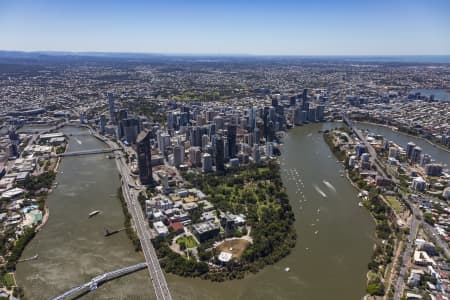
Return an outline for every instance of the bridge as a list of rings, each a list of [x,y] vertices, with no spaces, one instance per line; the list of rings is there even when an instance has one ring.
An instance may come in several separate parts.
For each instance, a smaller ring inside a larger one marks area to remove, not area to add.
[[[97,154],[106,153],[110,153],[121,149],[117,148],[102,148],[100,149],[94,149],[78,151],[68,152],[58,154],[59,157],[77,156],[86,155]]]
[[[143,269],[147,267],[147,263],[140,263],[138,264],[122,268],[109,272],[100,275],[93,278],[88,282],[81,285],[75,287],[52,299],[54,300],[62,300],[80,293],[83,292],[90,292],[96,290],[98,286],[106,282],[127,274]]]

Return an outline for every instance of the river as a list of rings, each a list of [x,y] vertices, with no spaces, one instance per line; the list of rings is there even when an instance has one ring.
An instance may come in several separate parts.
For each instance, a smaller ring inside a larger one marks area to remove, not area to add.
[[[124,218],[117,192],[119,180],[115,162],[106,158],[105,154],[63,158],[56,178],[57,186],[49,196],[47,202],[50,212],[49,221],[24,250],[23,258],[39,254],[39,259],[18,264],[16,276],[19,285],[24,287],[27,299],[49,299],[102,273],[144,261],[143,255],[136,253],[124,231],[107,238],[103,237],[104,226],[114,229],[123,227]],[[141,299],[144,294],[146,299],[155,298],[146,269],[136,273],[117,279],[102,286],[92,293],[82,299]],[[74,151],[101,148],[106,146],[91,135],[70,137],[69,150]],[[88,130],[71,127],[67,127],[62,130],[68,134],[86,132]],[[89,219],[88,214],[94,210],[101,210],[101,214]]]
[[[218,283],[167,274],[168,283],[174,299],[324,299],[344,300],[361,298],[365,292],[365,277],[374,242],[374,223],[367,210],[358,206],[357,192],[344,177],[340,176],[341,164],[337,162],[318,130],[331,128],[334,124],[316,124],[290,129],[285,138],[280,161],[282,165],[282,175],[296,218],[295,226],[298,234],[297,245],[289,256],[272,266],[268,266],[255,275],[248,275],[245,279]],[[30,299],[46,299],[103,272],[142,261],[142,256],[134,252],[130,243],[123,232],[109,238],[103,238],[102,232],[105,225],[115,228],[121,227],[123,220],[122,212],[115,193],[119,183],[114,161],[108,160],[102,155],[63,158],[57,178],[58,186],[49,197],[50,220],[25,250],[24,258],[39,253],[39,260],[19,264],[17,275],[19,284],[23,286]],[[154,297],[147,271],[141,271],[108,283],[86,297],[92,299],[150,299]],[[100,142],[89,136],[77,136],[70,139],[71,150],[98,148]],[[102,210],[103,214],[88,220],[86,215],[94,209]],[[284,271],[286,267],[290,268],[289,272]]]
[[[450,166],[450,153],[437,147],[423,139],[405,134],[401,132],[393,131],[388,127],[371,124],[361,123],[356,123],[356,127],[363,129],[368,130],[373,133],[381,135],[387,139],[392,141],[402,147],[406,149],[407,143],[410,142],[414,142],[418,146],[422,148],[422,153],[432,155],[430,156],[438,162],[442,162],[448,166]]]
[[[338,300],[361,299],[365,292],[365,276],[372,252],[374,241],[374,223],[367,210],[358,206],[357,192],[344,177],[340,177],[341,164],[337,162],[318,130],[330,128],[333,124],[315,124],[291,129],[285,136],[281,159],[283,181],[287,189],[288,195],[297,219],[295,225],[298,235],[297,245],[289,256],[272,266],[268,266],[255,275],[251,275],[242,280],[220,283],[215,283],[194,279],[187,279],[169,275],[168,280],[175,299],[271,299]],[[300,191],[305,195],[306,202],[300,202],[303,198]],[[286,267],[290,268],[290,272],[284,272]],[[332,185],[325,185],[323,180]],[[320,192],[325,194],[326,198],[322,196]]]

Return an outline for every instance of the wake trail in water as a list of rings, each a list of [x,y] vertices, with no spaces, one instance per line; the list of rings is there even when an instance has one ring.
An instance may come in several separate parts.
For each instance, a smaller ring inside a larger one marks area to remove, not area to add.
[[[318,193],[323,197],[326,198],[327,196],[315,183],[313,186]]]
[[[336,193],[336,189],[329,181],[323,180],[322,182],[331,190],[335,193]]]

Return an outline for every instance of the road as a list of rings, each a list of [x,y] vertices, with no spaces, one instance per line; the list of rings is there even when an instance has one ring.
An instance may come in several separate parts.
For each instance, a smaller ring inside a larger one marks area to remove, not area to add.
[[[139,194],[139,188],[135,185],[134,180],[130,177],[129,170],[123,157],[123,156],[116,152],[116,161],[119,171],[122,176],[122,188],[124,197],[129,211],[135,224],[136,229],[147,264],[149,272],[154,288],[156,296],[158,300],[170,300],[172,299],[165,277],[158,260],[155,250],[151,241],[152,237],[151,232],[147,224],[147,222],[140,205],[137,199]]]
[[[411,216],[411,220],[409,225],[410,231],[407,242],[406,243],[406,247],[402,257],[402,262],[400,270],[399,275],[395,284],[394,300],[400,300],[403,294],[404,289],[405,285],[405,280],[408,272],[409,264],[414,247],[414,242],[416,238],[420,225],[420,221],[416,217],[414,213]]]

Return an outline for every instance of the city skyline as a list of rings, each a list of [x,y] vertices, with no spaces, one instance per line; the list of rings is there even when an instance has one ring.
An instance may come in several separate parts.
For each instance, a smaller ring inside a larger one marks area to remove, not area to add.
[[[450,24],[450,3],[443,1],[424,2],[420,1],[378,1],[374,3],[363,3],[348,0],[337,3],[326,0],[317,1],[313,3],[300,3],[285,0],[280,2],[262,1],[257,4],[219,1],[212,3],[204,1],[192,1],[188,4],[178,1],[167,3],[136,1],[121,3],[115,1],[90,3],[83,1],[72,3],[52,1],[41,1],[37,3],[29,1],[0,1],[0,26],[6,29],[0,40],[0,50],[38,51],[109,52],[178,54],[287,55],[450,55],[450,39],[446,38]]]

